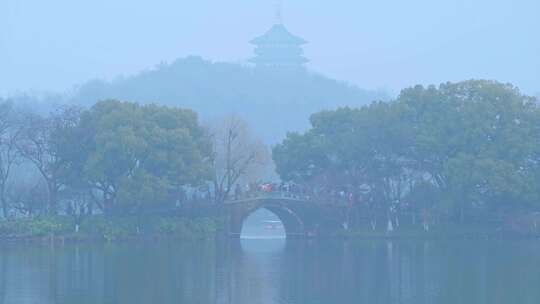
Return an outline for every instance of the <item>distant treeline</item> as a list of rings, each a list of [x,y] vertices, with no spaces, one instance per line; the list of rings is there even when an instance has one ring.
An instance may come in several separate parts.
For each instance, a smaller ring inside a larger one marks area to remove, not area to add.
[[[424,215],[425,221],[443,218],[458,221],[473,217],[508,217],[540,210],[540,108],[537,98],[524,95],[514,86],[490,81],[473,80],[457,83],[446,83],[439,86],[417,86],[403,90],[396,100],[389,102],[377,102],[358,108],[345,108],[320,112],[311,116],[311,129],[304,133],[290,133],[285,140],[274,148],[273,156],[278,172],[282,179],[310,185],[320,191],[351,193],[355,205],[372,214],[383,214],[386,219],[401,210]]]

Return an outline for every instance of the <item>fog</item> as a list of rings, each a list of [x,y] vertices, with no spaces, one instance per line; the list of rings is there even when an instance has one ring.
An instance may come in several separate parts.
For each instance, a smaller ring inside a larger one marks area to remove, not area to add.
[[[61,304],[82,303],[139,304],[154,303],[248,304],[374,303],[387,304],[462,303],[540,303],[540,81],[539,0],[370,1],[274,0],[152,0],[0,0],[0,304],[39,303]]]
[[[282,4],[283,21],[291,31],[309,41],[305,48],[310,69],[340,80],[344,80],[366,89],[385,89],[394,95],[405,87],[416,84],[430,84],[474,78],[491,79],[513,83],[530,95],[540,91],[540,42],[538,38],[540,3],[535,0],[476,0],[429,1],[425,0],[397,1],[358,1],[346,0],[335,3],[317,0],[284,0]],[[194,54],[213,61],[244,63],[252,56],[253,47],[247,42],[265,31],[275,22],[275,0],[182,1],[163,0],[149,1],[106,0],[84,1],[54,0],[1,0],[0,5],[0,96],[29,91],[64,91],[92,79],[112,79],[124,75],[132,75],[163,62],[171,62],[178,58]]]

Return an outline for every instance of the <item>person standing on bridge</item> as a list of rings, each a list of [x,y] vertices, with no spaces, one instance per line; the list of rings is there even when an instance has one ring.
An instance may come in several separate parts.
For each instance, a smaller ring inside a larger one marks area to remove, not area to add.
[[[235,200],[238,200],[240,197],[242,192],[241,188],[239,184],[236,184],[235,189]]]

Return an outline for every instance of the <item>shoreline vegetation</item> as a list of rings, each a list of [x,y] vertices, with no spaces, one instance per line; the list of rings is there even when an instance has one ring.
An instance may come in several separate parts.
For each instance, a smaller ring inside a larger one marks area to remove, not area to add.
[[[71,217],[63,216],[27,218],[0,220],[0,242],[27,242],[31,243],[42,242],[66,243],[73,242],[120,242],[136,240],[158,240],[162,239],[185,240],[198,240],[214,238],[224,230],[224,219],[217,217],[204,217],[192,219],[184,217],[160,216],[146,217],[129,216],[113,217],[97,215],[83,221],[78,228]]]
[[[223,217],[202,217],[193,219],[185,217],[169,216],[161,216],[143,217],[133,216],[113,217],[101,215],[97,215],[87,219],[77,228],[72,218],[68,216],[41,217],[0,220],[0,243],[85,243],[92,242],[113,243],[131,241],[158,241],[162,240],[193,241],[214,239],[218,237],[227,237],[227,220]],[[540,239],[540,231],[524,231],[510,230],[497,224],[468,224],[447,223],[434,226],[428,231],[419,226],[409,226],[391,231],[384,229],[377,229],[373,230],[368,226],[333,232],[315,237],[307,237],[304,239],[338,239],[361,240],[447,240],[472,239],[476,240],[491,239]]]
[[[499,227],[488,225],[477,225],[471,224],[467,225],[449,224],[434,228],[430,231],[426,231],[420,228],[411,228],[390,232],[378,230],[374,231],[369,229],[348,231],[344,233],[344,237],[351,239],[375,239],[398,240],[463,240],[470,239],[474,240],[495,239],[540,239],[540,232],[530,232],[524,233],[513,231],[504,230]]]

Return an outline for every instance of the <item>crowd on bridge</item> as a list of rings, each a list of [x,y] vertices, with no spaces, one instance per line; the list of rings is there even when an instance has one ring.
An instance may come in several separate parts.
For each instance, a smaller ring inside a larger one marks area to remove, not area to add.
[[[236,185],[234,193],[234,200],[244,199],[264,196],[281,197],[290,198],[308,201],[315,201],[330,204],[347,204],[352,205],[359,204],[366,201],[367,194],[357,191],[349,191],[345,188],[337,190],[335,189],[323,187],[313,187],[292,183],[283,182],[279,183],[275,182],[261,182],[257,183],[255,182],[247,184],[244,188],[238,184]]]
[[[345,187],[339,188],[334,188],[327,186],[311,186],[288,182],[259,182],[249,182],[243,186],[239,183],[237,183],[227,197],[225,201],[233,201],[264,197],[277,197],[294,199],[332,205],[338,205],[352,207],[365,207],[370,210],[386,212],[390,214],[407,211],[411,206],[405,202],[399,201],[395,201],[388,205],[384,206],[377,204],[378,200],[371,195],[369,189],[358,189],[352,190]],[[202,202],[213,202],[212,193],[210,187],[202,187],[204,188],[192,189],[188,192],[184,192],[183,196],[178,203],[185,202],[191,203]],[[381,208],[386,210],[380,210]]]
[[[243,190],[239,183],[235,186],[234,197],[235,200],[264,196],[277,196],[307,200],[311,199],[309,192],[307,188],[297,184],[281,182],[282,183],[270,182],[253,182],[247,184]]]

